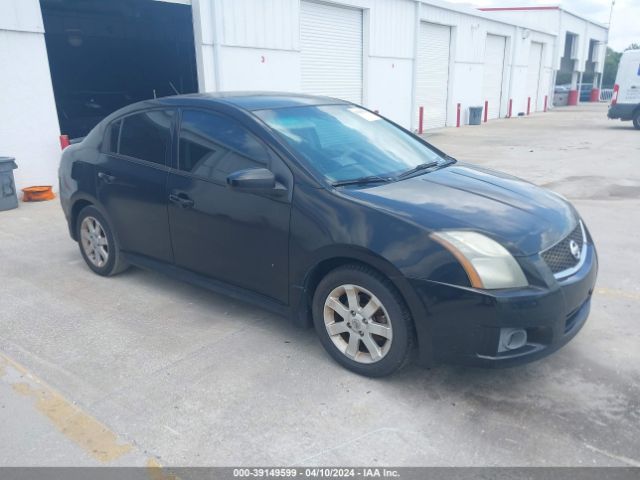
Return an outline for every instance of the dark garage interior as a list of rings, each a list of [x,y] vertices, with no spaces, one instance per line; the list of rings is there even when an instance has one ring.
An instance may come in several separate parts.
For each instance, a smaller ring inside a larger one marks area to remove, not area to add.
[[[197,92],[198,88],[191,6],[152,0],[40,0],[45,28],[45,37],[61,133],[73,138],[85,136],[101,119],[121,107],[141,100],[177,94]]]

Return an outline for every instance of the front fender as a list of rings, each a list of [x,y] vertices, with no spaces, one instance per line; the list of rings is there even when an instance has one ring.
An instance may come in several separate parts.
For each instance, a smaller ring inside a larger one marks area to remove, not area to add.
[[[307,266],[304,277],[291,285],[290,295],[292,310],[292,320],[299,326],[311,326],[311,307],[313,291],[319,280],[316,276],[319,271],[324,271],[325,266],[331,267],[350,263],[360,263],[375,269],[388,278],[403,298],[412,316],[417,338],[419,357],[419,363],[430,366],[433,357],[432,330],[427,309],[407,277],[394,265],[385,258],[374,252],[358,246],[339,244],[324,247],[313,253]]]

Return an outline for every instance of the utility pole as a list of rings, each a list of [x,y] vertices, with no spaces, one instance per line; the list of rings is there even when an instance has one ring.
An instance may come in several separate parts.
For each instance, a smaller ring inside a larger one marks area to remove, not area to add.
[[[601,90],[602,86],[602,82],[604,74],[604,70],[606,65],[606,58],[607,54],[609,37],[611,28],[612,20],[613,9],[615,4],[615,0],[612,0],[610,10],[609,19],[607,27],[607,31],[605,45],[603,61],[603,70],[600,76],[599,81],[599,89]]]

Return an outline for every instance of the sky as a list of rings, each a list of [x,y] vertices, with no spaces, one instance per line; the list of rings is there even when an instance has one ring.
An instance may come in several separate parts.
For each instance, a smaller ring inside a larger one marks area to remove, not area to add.
[[[611,6],[611,0],[559,0],[555,2],[551,0],[447,0],[455,3],[468,4],[477,7],[502,7],[525,6],[539,6],[560,5],[567,10],[595,21],[606,25],[609,21],[609,14]],[[622,51],[632,43],[640,43],[640,0],[615,0],[610,33],[609,46],[615,50]]]

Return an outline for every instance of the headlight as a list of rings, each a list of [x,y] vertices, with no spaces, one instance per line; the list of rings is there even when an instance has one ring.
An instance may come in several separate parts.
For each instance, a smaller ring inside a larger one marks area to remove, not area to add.
[[[452,253],[461,264],[468,275],[471,285],[476,288],[492,289],[524,287],[528,285],[526,278],[519,265],[513,257],[502,245],[482,234],[470,231],[446,231],[431,234],[432,238]]]

